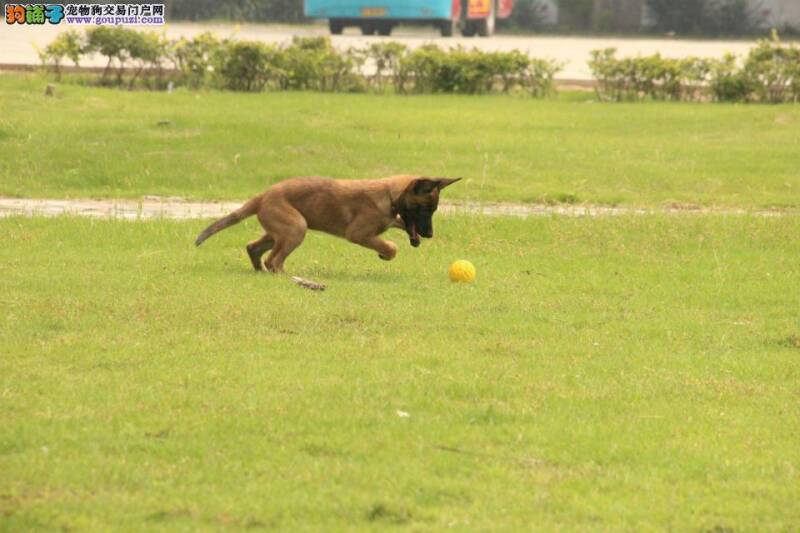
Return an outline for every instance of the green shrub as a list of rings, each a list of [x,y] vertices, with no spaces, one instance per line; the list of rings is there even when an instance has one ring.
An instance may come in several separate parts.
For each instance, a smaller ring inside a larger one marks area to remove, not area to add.
[[[364,55],[358,51],[340,52],[333,47],[327,37],[303,38],[295,37],[290,45],[283,47],[248,41],[225,41],[215,55],[217,80],[222,88],[239,91],[260,91],[266,89],[289,90],[308,90],[342,92],[366,90],[367,81],[360,75],[360,68],[363,64]],[[198,61],[198,68],[202,67],[203,61]]]
[[[156,73],[156,82],[158,86],[162,86],[163,76],[163,62],[168,56],[172,44],[164,36],[152,31],[143,32],[133,31],[128,35],[127,48],[128,56],[133,63],[135,70],[128,82],[129,88],[133,88],[134,84],[144,72],[145,84],[150,87],[152,74]]]
[[[205,32],[190,39],[182,38],[173,42],[171,58],[179,71],[183,80],[190,88],[197,89],[207,84],[215,62],[222,52],[222,42],[209,32]]]
[[[276,47],[253,41],[226,41],[217,58],[217,73],[223,88],[236,91],[262,91],[268,83],[275,80],[279,73],[275,64],[280,62],[275,60],[279,52]]]
[[[736,56],[732,54],[727,54],[720,60],[711,61],[709,88],[713,99],[720,102],[743,102],[748,100],[754,88],[752,81],[745,71],[738,66]]]
[[[496,61],[493,55],[476,50],[468,51],[460,47],[447,51],[441,49],[435,45],[426,45],[413,51],[401,60],[400,67],[407,74],[402,78],[413,82],[413,91],[417,93],[465,93],[472,94],[490,92],[494,89],[495,74],[497,70]],[[406,90],[402,87],[401,92]]]
[[[664,58],[657,54],[650,56],[618,59],[614,48],[592,51],[589,65],[597,82],[596,91],[602,100],[627,101],[648,99],[677,101],[686,100],[701,100],[707,98],[707,84],[711,68],[711,62],[705,59],[692,57],[681,59]]]
[[[533,96],[538,97],[549,96],[555,92],[555,75],[562,69],[562,65],[552,60],[548,60],[536,58],[531,58],[524,73],[524,88]]]
[[[443,62],[444,51],[434,44],[428,44],[415,49],[401,58],[398,69],[400,73],[397,78],[399,83],[395,88],[398,93],[405,94],[409,92],[410,83],[414,93],[428,93],[435,92],[437,87],[436,81],[440,66]]]
[[[532,58],[517,50],[509,52],[496,52],[487,54],[489,60],[492,64],[493,75],[499,80],[500,89],[505,93],[512,92],[516,88],[525,86],[528,78],[528,68],[531,66]]]
[[[800,97],[800,49],[794,45],[784,46],[774,31],[772,38],[760,40],[757,46],[751,50],[744,64],[744,74],[750,85],[753,99],[763,102],[777,103],[786,102],[797,102]]]
[[[400,62],[407,52],[407,47],[403,44],[395,42],[377,42],[371,44],[365,51],[365,55],[367,60],[371,61],[375,71],[370,80],[372,86],[380,92],[384,92],[386,88],[386,81],[390,77],[395,86],[404,85],[403,80],[399,79],[400,73]]]
[[[491,55],[477,50],[468,51],[459,47],[440,55],[441,62],[439,64],[433,80],[434,92],[475,94],[489,92],[493,90],[496,69]]]
[[[416,93],[455,93],[476,94],[501,91],[503,92],[524,91],[536,96],[544,96],[554,91],[554,75],[561,67],[553,61],[533,59],[519,51],[503,52],[484,52],[476,49],[466,50],[460,47],[445,51],[434,45],[427,45],[414,50],[400,59],[396,90],[401,93],[412,91]]]
[[[107,77],[116,62],[117,71],[116,84],[122,85],[124,71],[130,58],[130,44],[136,31],[119,26],[100,26],[87,30],[87,45],[85,49],[86,53],[98,53],[107,58],[107,63],[101,78],[101,84],[108,83]]]
[[[43,50],[37,51],[44,67],[51,67],[59,80],[61,75],[61,65],[65,57],[70,59],[74,64],[77,67],[81,58],[85,52],[86,42],[84,36],[75,30],[69,30],[59,34],[49,45],[47,45]]]
[[[328,37],[294,37],[291,45],[285,48],[283,52],[281,68],[286,73],[281,88],[297,90],[311,90],[341,92],[361,91],[366,89],[366,81],[360,75],[359,69],[363,62],[364,56],[356,51],[340,52],[333,47]]]
[[[173,44],[162,35],[151,31],[140,32],[135,30],[119,26],[100,26],[87,30],[85,44],[81,50],[81,54],[91,54],[98,53],[108,59],[100,81],[101,84],[111,84],[122,85],[124,81],[124,75],[128,67],[133,69],[127,83],[129,88],[133,88],[135,82],[143,76],[148,87],[151,83],[151,74],[155,73],[158,81],[158,86],[163,86],[163,62],[169,60]],[[116,80],[109,80],[108,75],[116,65]]]

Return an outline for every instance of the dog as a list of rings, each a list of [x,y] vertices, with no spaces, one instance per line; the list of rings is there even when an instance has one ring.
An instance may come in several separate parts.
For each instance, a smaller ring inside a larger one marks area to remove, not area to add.
[[[413,248],[420,245],[420,238],[433,238],[432,216],[437,209],[441,190],[461,179],[402,175],[372,180],[340,180],[316,177],[288,179],[277,183],[261,194],[249,200],[234,212],[212,223],[195,240],[196,247],[216,233],[238,223],[255,214],[266,233],[262,237],[247,244],[246,249],[255,271],[284,272],[284,261],[303,242],[307,229],[316,230],[344,238],[354,243],[376,251],[382,260],[392,260],[398,252],[396,244],[380,237],[388,228],[404,229]],[[306,288],[324,290],[324,285],[292,276],[293,281]],[[267,251],[271,252],[262,265],[262,257]]]

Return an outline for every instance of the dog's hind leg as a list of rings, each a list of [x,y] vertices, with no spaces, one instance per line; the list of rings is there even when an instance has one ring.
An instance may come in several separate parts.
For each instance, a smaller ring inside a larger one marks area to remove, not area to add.
[[[275,244],[265,263],[266,268],[273,273],[283,272],[284,263],[287,257],[303,242],[306,231],[306,227],[305,220],[302,220],[302,224],[297,224],[283,229],[283,234],[275,236]]]
[[[297,210],[285,205],[283,209],[271,209],[259,214],[259,218],[268,234],[273,236],[274,244],[271,251],[264,264],[267,270],[273,273],[284,273],[284,263],[286,259],[304,240],[307,228],[307,221]],[[315,290],[324,290],[325,286],[321,284],[295,276],[290,276],[291,281],[304,288]]]
[[[266,268],[273,273],[285,273],[283,267],[284,261],[289,254],[301,244],[305,234],[298,239],[278,241],[268,257],[265,263]],[[304,288],[315,290],[325,290],[325,285],[296,276],[290,276],[290,279],[296,284]]]
[[[266,234],[260,238],[249,243],[246,247],[248,255],[255,270],[260,271],[264,270],[264,266],[262,265],[261,258],[265,252],[273,248],[275,241],[269,234]]]

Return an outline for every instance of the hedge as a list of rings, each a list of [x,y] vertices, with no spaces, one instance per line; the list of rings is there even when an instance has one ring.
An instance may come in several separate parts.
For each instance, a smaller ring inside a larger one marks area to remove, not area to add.
[[[721,59],[699,58],[669,59],[658,55],[630,58],[617,58],[615,49],[594,50],[589,64],[597,83],[597,94],[602,100],[613,101],[663,100],[751,102],[774,103],[797,102],[800,98],[800,49],[793,45],[785,46],[774,32],[772,38],[760,40],[741,63],[734,55],[728,54]]]
[[[272,45],[254,41],[221,40],[208,32],[189,39],[170,40],[154,32],[140,32],[122,27],[99,26],[82,33],[71,31],[62,33],[40,53],[42,63],[60,77],[64,61],[68,59],[77,66],[85,55],[98,54],[106,58],[106,67],[94,82],[101,85],[164,89],[169,83],[194,89],[211,88],[240,91],[310,90],[328,92],[394,92],[400,94],[429,93],[460,93],[464,94],[515,93],[541,97],[554,93],[554,77],[561,67],[555,61],[532,58],[521,51],[491,52],[461,48],[443,49],[431,44],[411,50],[398,42],[377,42],[363,48],[336,50],[328,37],[296,37],[287,45]],[[681,59],[664,58],[658,54],[644,57],[618,58],[614,49],[593,50],[589,64],[595,79],[598,97],[605,101],[639,101],[643,100],[759,102],[768,103],[797,102],[800,98],[800,47],[783,44],[774,32],[771,38],[762,40],[741,60],[731,54],[719,59],[693,57]]]
[[[220,39],[207,32],[190,39],[169,40],[154,32],[140,32],[122,27],[99,26],[81,34],[73,31],[62,33],[40,53],[42,63],[59,77],[64,60],[69,58],[76,66],[85,55],[98,54],[106,58],[106,68],[96,81],[99,85],[163,88],[169,83],[194,89],[209,88],[254,92],[268,90],[310,90],[328,92],[383,92],[391,88],[397,93],[523,93],[538,97],[554,93],[554,76],[561,67],[553,61],[532,58],[521,52],[486,52],[461,48],[442,49],[431,44],[412,50],[397,42],[374,43],[364,48],[352,48],[341,52],[333,47],[328,37],[295,37],[288,45],[273,45],[255,41]]]

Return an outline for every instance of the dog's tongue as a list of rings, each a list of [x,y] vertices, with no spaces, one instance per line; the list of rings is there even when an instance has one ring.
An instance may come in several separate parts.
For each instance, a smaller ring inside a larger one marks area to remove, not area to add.
[[[419,236],[417,232],[416,225],[412,223],[411,226],[411,233],[410,240],[412,245],[416,247],[420,244],[420,240]]]

